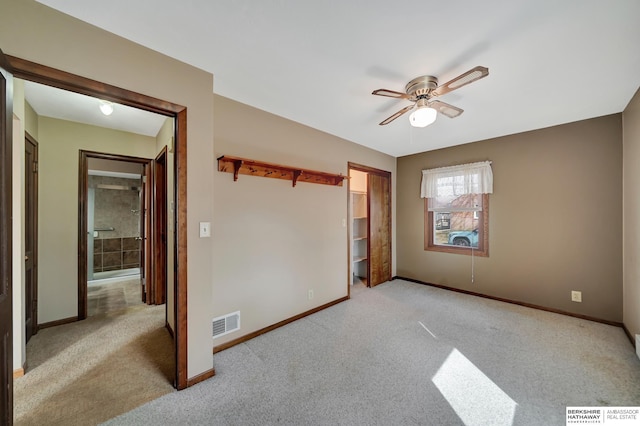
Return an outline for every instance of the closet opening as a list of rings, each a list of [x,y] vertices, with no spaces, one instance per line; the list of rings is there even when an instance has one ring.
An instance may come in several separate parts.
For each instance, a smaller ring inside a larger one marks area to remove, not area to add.
[[[349,233],[349,277],[348,294],[350,295],[352,286],[357,285],[372,287],[387,281],[391,280],[392,260],[391,240],[392,236],[391,217],[391,172],[353,163],[348,163],[349,175],[348,189]]]
[[[351,248],[352,246],[351,259],[352,272],[350,275],[351,285],[362,283],[367,287],[368,267],[368,237],[369,231],[367,193],[367,173],[353,169],[349,171],[350,183],[351,220]]]

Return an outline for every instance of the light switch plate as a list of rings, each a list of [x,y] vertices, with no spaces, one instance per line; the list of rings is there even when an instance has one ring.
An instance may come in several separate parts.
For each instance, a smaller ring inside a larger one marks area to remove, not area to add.
[[[200,222],[200,237],[202,238],[206,238],[211,236],[211,226],[210,222]]]

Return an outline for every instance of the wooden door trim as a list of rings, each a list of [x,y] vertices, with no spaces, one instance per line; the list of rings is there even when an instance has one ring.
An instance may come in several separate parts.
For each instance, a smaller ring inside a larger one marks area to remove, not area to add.
[[[373,174],[379,175],[391,178],[392,173],[391,172],[375,168],[368,166],[355,163],[351,162],[348,162],[348,168],[351,169],[360,171]]]
[[[144,176],[143,188],[144,196],[141,202],[141,211],[144,211],[143,226],[142,244],[145,248],[142,252],[141,264],[140,266],[144,272],[144,286],[146,297],[143,301],[150,305],[154,304],[155,296],[155,289],[152,284],[154,280],[153,264],[154,242],[152,238],[152,231],[151,227],[153,212],[152,200],[154,184],[153,165],[153,161],[151,158],[144,166],[143,176]]]
[[[0,402],[0,424],[12,425],[13,419],[13,314],[12,289],[12,204],[12,162],[13,112],[12,96],[13,90],[12,69],[6,61],[6,57],[0,49],[0,79],[4,80],[0,84],[0,120],[4,121],[7,127],[0,131],[0,297],[6,297],[2,300],[7,308],[0,309],[0,319],[3,325],[8,325],[5,335],[3,330],[0,334],[0,351],[3,351],[6,358],[0,357],[2,361],[0,367],[0,395],[2,395]]]
[[[174,310],[176,353],[177,364],[176,369],[176,388],[180,390],[189,387],[187,365],[188,334],[187,323],[187,293],[188,289],[187,270],[187,111],[185,107],[175,115],[175,124],[174,171],[174,205],[175,209],[174,216],[175,229],[174,270]]]
[[[26,60],[9,55],[6,56],[14,77],[94,97],[110,101],[167,116],[174,117],[180,112],[186,110],[186,107],[104,83]]]
[[[79,76],[12,56],[6,56],[9,68],[16,77],[107,100],[172,117],[175,121],[175,148],[174,163],[175,177],[174,186],[175,190],[176,254],[176,271],[174,283],[176,299],[175,307],[176,335],[175,343],[176,359],[176,380],[174,384],[177,389],[183,389],[188,386],[187,367],[187,320],[187,291],[188,287],[187,274],[187,120],[187,108],[183,106]]]

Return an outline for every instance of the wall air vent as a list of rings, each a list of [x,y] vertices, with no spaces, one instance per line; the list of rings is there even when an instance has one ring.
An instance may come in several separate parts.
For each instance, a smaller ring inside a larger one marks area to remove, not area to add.
[[[215,338],[220,337],[240,329],[240,311],[239,311],[222,316],[218,317],[212,320],[212,337]]]

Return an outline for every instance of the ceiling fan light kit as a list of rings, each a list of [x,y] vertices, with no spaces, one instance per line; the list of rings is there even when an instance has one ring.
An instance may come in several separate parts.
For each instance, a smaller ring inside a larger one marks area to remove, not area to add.
[[[415,127],[425,127],[433,123],[436,119],[438,112],[450,118],[454,118],[462,114],[463,110],[433,98],[443,95],[489,75],[489,71],[487,67],[478,66],[439,86],[437,78],[429,75],[418,77],[410,81],[405,87],[405,93],[384,89],[375,90],[371,93],[374,95],[404,99],[414,102],[414,105],[406,106],[378,124],[383,125],[388,124],[400,116],[413,109],[409,117],[411,125]]]
[[[419,100],[415,107],[413,112],[410,114],[409,119],[410,122],[413,127],[425,127],[431,124],[436,121],[437,115],[437,110],[429,106],[426,102],[422,106],[418,104],[423,100]]]

